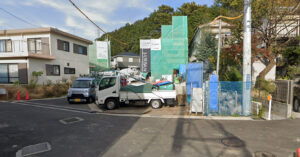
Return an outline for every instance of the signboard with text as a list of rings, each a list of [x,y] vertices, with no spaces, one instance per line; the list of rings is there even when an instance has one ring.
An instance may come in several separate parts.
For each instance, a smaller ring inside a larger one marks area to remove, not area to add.
[[[108,42],[102,41],[96,41],[96,45],[97,57],[98,60],[105,60],[103,59],[107,60],[108,58]]]

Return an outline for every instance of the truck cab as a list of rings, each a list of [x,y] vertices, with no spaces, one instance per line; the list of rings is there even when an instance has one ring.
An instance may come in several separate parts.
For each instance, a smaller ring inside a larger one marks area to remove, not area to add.
[[[120,77],[118,76],[104,76],[100,81],[99,85],[96,90],[96,104],[99,105],[106,104],[107,106],[107,108],[113,108],[116,106],[117,106],[119,100],[120,84]]]

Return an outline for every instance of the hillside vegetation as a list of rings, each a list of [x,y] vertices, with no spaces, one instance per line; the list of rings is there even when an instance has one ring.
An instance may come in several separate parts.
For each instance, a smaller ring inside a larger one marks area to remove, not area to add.
[[[139,54],[139,40],[144,39],[159,38],[161,35],[161,25],[170,25],[172,20],[172,16],[188,16],[188,36],[190,41],[196,28],[200,25],[209,22],[219,15],[219,9],[217,5],[215,5],[208,7],[205,5],[199,5],[194,2],[189,3],[185,3],[179,8],[175,9],[169,6],[163,5],[158,7],[158,9],[156,10],[147,17],[141,20],[139,20],[132,24],[128,24],[112,32],[109,32],[109,35],[123,42],[127,43],[128,45],[122,44],[111,38],[110,37],[112,52],[112,56],[113,56],[125,51],[129,51],[134,53]],[[103,40],[108,36],[105,34],[97,40]]]

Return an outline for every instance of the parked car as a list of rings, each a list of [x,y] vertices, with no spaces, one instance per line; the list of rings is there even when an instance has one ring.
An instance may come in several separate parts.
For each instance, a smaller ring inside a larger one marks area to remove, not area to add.
[[[295,77],[294,82],[294,93],[293,91],[294,95],[293,106],[293,110],[296,112],[300,112],[300,76],[296,76],[298,77]]]
[[[78,102],[84,102],[89,103],[94,102],[95,98],[95,89],[98,84],[98,79],[92,78],[79,78],[75,80],[72,85],[69,89],[68,92],[67,99],[69,103]]]

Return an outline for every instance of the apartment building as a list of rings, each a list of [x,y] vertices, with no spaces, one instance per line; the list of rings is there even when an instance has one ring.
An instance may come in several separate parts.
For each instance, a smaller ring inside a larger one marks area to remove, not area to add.
[[[88,40],[54,28],[48,28],[19,29],[15,30],[0,30],[0,84],[10,84],[18,81],[22,84],[28,84],[33,77],[31,73],[35,72],[43,71],[43,75],[39,77],[38,84],[46,83],[50,80],[53,82],[61,81],[63,79],[71,79],[72,76],[78,77],[81,75],[85,75],[89,74],[89,68],[88,45],[92,44],[92,42]]]

